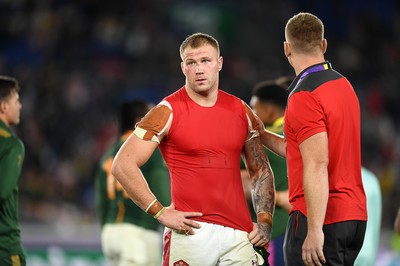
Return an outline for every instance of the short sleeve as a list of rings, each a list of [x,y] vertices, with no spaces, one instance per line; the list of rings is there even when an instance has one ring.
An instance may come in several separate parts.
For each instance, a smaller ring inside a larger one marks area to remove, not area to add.
[[[154,107],[138,122],[134,131],[134,134],[141,139],[146,140],[151,140],[159,143],[157,136],[161,135],[172,121],[172,109],[169,103],[163,100],[161,103]]]
[[[251,108],[244,102],[242,102],[244,106],[246,114],[248,125],[250,135],[249,136],[247,140],[249,140],[255,137],[258,137],[259,135],[259,131],[258,133],[259,126],[256,119],[254,114]]]
[[[315,94],[307,91],[302,91],[294,94],[289,98],[288,107],[286,111],[287,112],[287,116],[290,120],[291,128],[296,138],[298,144],[302,143],[306,139],[318,133],[322,132],[326,132],[326,126],[324,110]]]

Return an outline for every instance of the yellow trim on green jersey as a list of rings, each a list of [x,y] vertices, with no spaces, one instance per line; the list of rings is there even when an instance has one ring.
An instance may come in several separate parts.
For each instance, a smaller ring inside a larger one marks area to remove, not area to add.
[[[279,118],[275,120],[275,121],[272,125],[271,127],[267,127],[267,129],[275,133],[278,133],[282,131],[282,129],[284,121],[284,117],[283,116]]]
[[[11,133],[6,130],[2,128],[0,128],[0,136],[6,138],[7,138],[11,137]]]

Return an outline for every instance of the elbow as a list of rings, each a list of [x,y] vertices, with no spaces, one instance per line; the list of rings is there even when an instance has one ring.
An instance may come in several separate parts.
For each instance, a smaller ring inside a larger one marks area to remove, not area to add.
[[[326,170],[328,169],[329,161],[327,158],[326,160],[322,160],[319,162],[317,162],[317,167],[318,165],[321,170]]]
[[[317,162],[315,166],[315,173],[319,173],[317,174],[325,177],[328,179],[328,161],[319,161],[321,162]]]
[[[329,158],[327,157],[328,158],[324,158],[323,161],[322,159],[320,163],[322,168],[325,169],[327,170],[325,171],[327,171],[329,163]]]
[[[111,167],[111,172],[112,176],[114,176],[119,182],[119,178],[121,177],[122,170],[121,169],[120,163],[118,161],[114,160]]]
[[[325,156],[320,156],[312,161],[311,161],[313,166],[314,164],[315,169],[319,169],[323,171],[326,170],[327,170],[329,163],[329,159],[327,155]]]

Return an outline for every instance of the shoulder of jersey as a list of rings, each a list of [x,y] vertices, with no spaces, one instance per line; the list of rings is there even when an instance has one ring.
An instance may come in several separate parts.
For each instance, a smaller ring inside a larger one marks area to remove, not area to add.
[[[0,128],[0,137],[6,138],[10,138],[12,136],[11,133],[2,128]]]

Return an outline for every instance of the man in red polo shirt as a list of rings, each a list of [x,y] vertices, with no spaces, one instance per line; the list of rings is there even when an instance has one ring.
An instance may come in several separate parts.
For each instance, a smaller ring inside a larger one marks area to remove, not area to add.
[[[263,144],[287,159],[289,190],[289,200],[292,205],[285,238],[284,251],[286,265],[323,265],[352,265],[362,246],[366,227],[367,214],[366,209],[366,200],[361,177],[360,116],[360,111],[358,99],[349,81],[343,76],[331,68],[331,64],[323,58],[328,44],[324,36],[324,27],[320,19],[309,13],[299,13],[289,20],[285,29],[286,40],[284,44],[284,51],[297,76],[289,88],[290,92],[284,118],[284,138],[267,131],[260,131]]]

